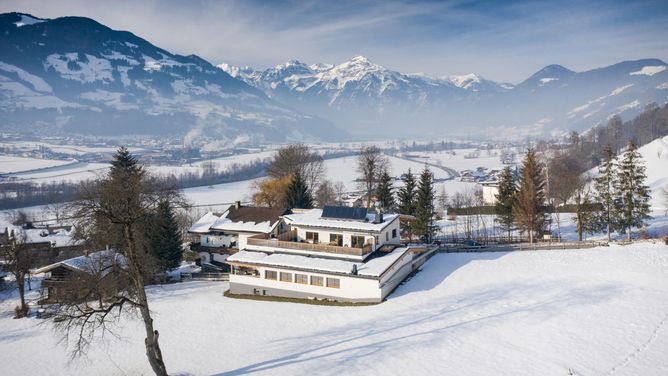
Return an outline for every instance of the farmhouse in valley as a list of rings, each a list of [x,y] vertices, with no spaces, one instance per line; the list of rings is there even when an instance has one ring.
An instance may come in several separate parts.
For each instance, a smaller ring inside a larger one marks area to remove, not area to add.
[[[402,246],[400,240],[400,216],[396,214],[368,213],[366,208],[326,206],[322,209],[298,210],[282,216],[288,230],[273,236],[263,233],[248,237],[244,247],[225,260],[231,266],[230,283],[230,293],[314,299],[324,299],[351,302],[380,302],[404,280],[409,274],[423,263],[432,249],[422,246]]]

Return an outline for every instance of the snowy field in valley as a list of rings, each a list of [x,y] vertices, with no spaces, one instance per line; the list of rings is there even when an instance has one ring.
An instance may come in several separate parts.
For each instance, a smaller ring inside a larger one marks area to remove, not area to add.
[[[0,155],[0,174],[7,174],[22,171],[35,170],[71,164],[73,161],[30,158],[4,155]]]
[[[427,262],[421,271],[397,289],[384,304],[362,307],[333,307],[230,299],[221,296],[228,284],[212,282],[187,282],[149,288],[149,296],[168,371],[178,375],[295,374],[339,375],[343,374],[520,375],[668,375],[668,269],[668,245],[646,243],[581,250],[498,253],[439,254]],[[47,322],[34,318],[16,320],[11,318],[17,297],[3,292],[0,310],[0,374],[103,375],[127,375],[152,374],[144,355],[142,330],[138,320],[128,321],[120,331],[120,339],[109,335],[89,352],[88,359],[68,364],[68,354]],[[28,297],[35,300],[37,293],[32,291]]]

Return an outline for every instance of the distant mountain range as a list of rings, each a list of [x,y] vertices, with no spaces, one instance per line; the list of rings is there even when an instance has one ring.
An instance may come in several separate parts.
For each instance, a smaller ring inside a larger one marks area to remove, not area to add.
[[[444,77],[431,77],[420,74],[404,74],[386,69],[361,56],[357,56],[338,65],[326,64],[309,65],[295,60],[264,70],[220,64],[219,68],[266,93],[270,97],[304,112],[326,118],[352,133],[369,137],[393,134],[416,137],[428,132],[437,136],[455,135],[520,136],[586,129],[618,113],[627,118],[639,113],[650,102],[662,104],[668,100],[668,72],[666,63],[656,59],[649,59],[624,62],[607,67],[583,72],[574,72],[558,65],[547,66],[517,85],[491,81],[474,74]]]
[[[48,20],[21,13],[0,14],[0,129],[34,134],[151,135],[175,135],[190,140],[201,138],[221,140],[225,143],[343,140],[351,138],[380,139],[405,137],[422,138],[451,136],[518,137],[586,129],[617,113],[628,119],[649,103],[664,104],[668,99],[668,72],[666,63],[656,59],[629,61],[585,72],[574,72],[558,65],[547,66],[519,84],[498,83],[475,74],[439,77],[393,72],[358,55],[340,64],[306,64],[295,60],[264,70],[221,64],[217,67],[194,55],[184,56],[173,54],[125,31],[115,31],[88,18],[66,17]]]
[[[88,18],[66,17],[48,20],[18,13],[0,14],[0,130],[18,130],[33,134],[76,133],[112,136],[134,134],[157,135],[183,135],[190,132],[199,136],[206,135],[235,142],[251,139],[259,141],[276,141],[338,139],[346,135],[327,121],[298,112],[267,97],[263,92],[236,79],[195,55],[180,56],[159,48],[129,32],[113,30]]]

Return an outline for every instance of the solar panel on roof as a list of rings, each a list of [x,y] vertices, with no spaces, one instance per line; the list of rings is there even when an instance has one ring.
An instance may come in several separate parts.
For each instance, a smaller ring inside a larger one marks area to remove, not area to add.
[[[351,220],[365,220],[367,215],[367,208],[359,208],[340,206],[329,206],[325,205],[323,209],[321,217],[324,218],[340,219]]]

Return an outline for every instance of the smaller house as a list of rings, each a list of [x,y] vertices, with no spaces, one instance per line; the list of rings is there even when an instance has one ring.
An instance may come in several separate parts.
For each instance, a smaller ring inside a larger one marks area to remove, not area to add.
[[[246,248],[248,238],[259,235],[268,238],[275,238],[286,230],[282,216],[289,213],[287,209],[279,208],[256,207],[244,206],[238,201],[222,213],[208,212],[191,226],[188,232],[199,236],[199,241],[191,245],[191,250],[199,253],[201,262],[227,268],[223,263],[228,256]]]
[[[121,271],[127,266],[125,257],[113,250],[104,250],[89,253],[85,255],[64,260],[35,270],[34,274],[47,273],[42,282],[42,294],[43,298],[39,304],[51,304],[66,301],[93,301],[105,299],[114,296],[127,287],[128,282],[126,274]]]

